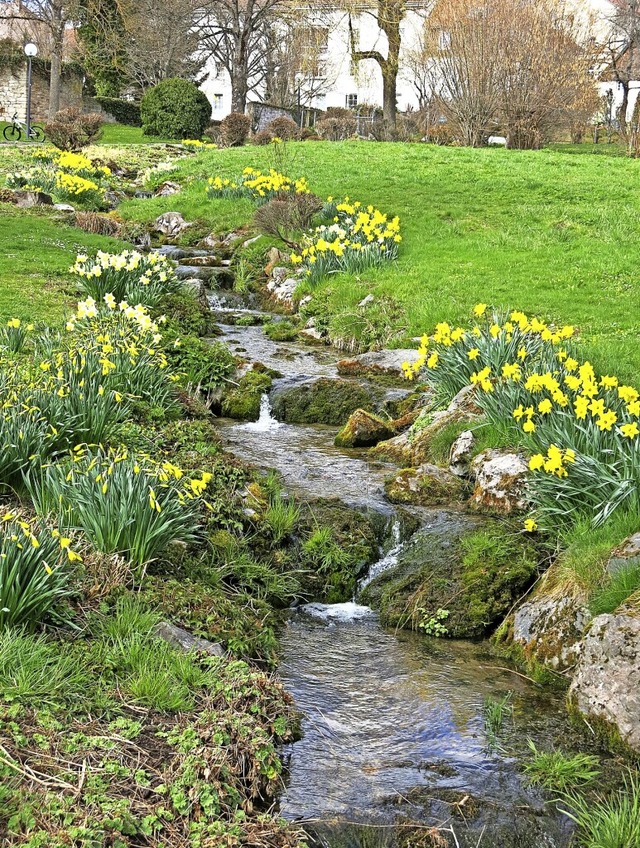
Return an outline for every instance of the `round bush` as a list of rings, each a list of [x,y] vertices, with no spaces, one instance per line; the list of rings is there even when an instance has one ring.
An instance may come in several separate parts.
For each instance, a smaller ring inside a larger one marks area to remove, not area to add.
[[[163,81],[148,91],[142,99],[140,108],[143,131],[145,135],[184,139],[200,139],[210,120],[212,107],[204,93],[192,82],[177,77]]]

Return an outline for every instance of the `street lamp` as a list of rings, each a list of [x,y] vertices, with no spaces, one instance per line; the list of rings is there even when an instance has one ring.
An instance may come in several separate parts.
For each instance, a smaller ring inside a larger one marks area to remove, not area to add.
[[[31,136],[31,98],[32,76],[32,59],[37,55],[38,51],[37,45],[29,41],[24,47],[24,52],[28,60],[27,85],[27,107],[26,116],[27,140],[30,140]]]
[[[295,77],[297,100],[297,104],[298,116],[300,128],[302,128],[303,124],[303,114],[301,106],[301,89],[302,83],[305,77],[302,73],[296,73]]]

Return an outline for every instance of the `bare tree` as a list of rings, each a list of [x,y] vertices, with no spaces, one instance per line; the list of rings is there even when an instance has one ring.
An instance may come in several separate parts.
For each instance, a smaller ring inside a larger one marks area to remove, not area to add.
[[[202,14],[198,23],[198,28],[203,45],[216,63],[227,71],[231,80],[232,98],[232,111],[245,112],[248,94],[264,83],[267,70],[267,60],[270,43],[269,34],[271,22],[289,5],[289,0],[208,0],[207,4],[201,3]]]
[[[365,8],[356,7],[359,14],[373,15],[386,41],[386,48],[359,49],[352,20],[352,13],[349,14],[349,28],[351,55],[353,61],[374,60],[380,68],[383,82],[383,118],[389,128],[394,129],[396,124],[397,108],[397,83],[401,42],[401,24],[406,14],[407,8],[407,0],[376,0],[371,12]]]
[[[610,31],[603,47],[603,58],[606,65],[604,76],[616,82],[622,87],[622,98],[618,114],[621,135],[627,139],[629,127],[627,118],[631,82],[639,77],[640,69],[640,0],[611,0],[612,10],[608,18]]]
[[[569,14],[560,0],[439,0],[426,25],[432,55],[437,59],[429,64],[432,88],[438,91],[462,141],[473,146],[481,145],[490,133],[499,128],[505,132],[511,147],[523,148],[540,147],[555,127],[570,127],[597,111],[598,101],[593,77],[590,72],[594,62],[593,43],[585,23],[579,23]]]

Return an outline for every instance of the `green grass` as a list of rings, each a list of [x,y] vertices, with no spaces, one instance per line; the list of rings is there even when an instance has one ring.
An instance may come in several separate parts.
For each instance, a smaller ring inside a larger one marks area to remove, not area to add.
[[[118,124],[110,124],[104,123],[102,129],[102,135],[97,144],[104,145],[141,144],[168,143],[173,142],[179,143],[179,140],[174,139],[145,136],[142,131],[142,127],[137,127]]]
[[[72,305],[77,294],[67,272],[79,250],[94,251],[101,249],[121,250],[123,245],[116,240],[88,234],[77,228],[62,223],[62,216],[52,216],[48,210],[17,210],[13,206],[0,203],[0,322],[15,316],[27,320],[43,320],[51,324],[61,321]]]
[[[529,739],[529,744],[533,757],[524,765],[524,770],[530,782],[551,791],[562,792],[593,782],[600,773],[598,756],[586,754],[577,754],[570,756],[559,751],[545,752],[538,751],[534,743]]]
[[[637,774],[629,773],[625,778],[624,790],[594,799],[582,795],[572,794],[566,798],[570,809],[566,812],[578,827],[579,844],[585,848],[636,848],[640,843],[640,779]]]
[[[315,193],[361,199],[401,218],[404,239],[398,262],[366,272],[360,277],[337,275],[319,286],[333,288],[332,307],[348,310],[368,292],[397,298],[407,309],[407,336],[417,336],[441,320],[464,321],[475,303],[482,301],[501,307],[518,308],[560,322],[578,325],[588,354],[629,381],[635,379],[640,365],[636,320],[640,299],[637,276],[640,253],[640,194],[637,162],[616,155],[575,155],[557,150],[525,151],[456,149],[413,144],[340,143],[309,142],[290,145],[292,163],[287,168],[292,175],[306,175]],[[223,199],[203,203],[204,179],[211,175],[233,176],[249,165],[268,168],[271,153],[267,148],[247,147],[207,152],[181,161],[177,178],[194,180],[183,194],[171,198],[171,208],[217,225],[218,213],[225,226],[250,220],[250,209]],[[124,205],[124,215],[139,218],[144,214],[141,202]],[[620,151],[612,144],[610,154]]]

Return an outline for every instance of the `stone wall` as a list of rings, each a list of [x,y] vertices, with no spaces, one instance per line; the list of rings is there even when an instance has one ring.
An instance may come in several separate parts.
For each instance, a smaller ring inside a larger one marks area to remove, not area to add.
[[[9,121],[16,111],[20,120],[24,121],[26,117],[27,95],[27,68],[26,64],[14,69],[0,67],[0,107],[2,119]],[[32,75],[32,87],[31,108],[32,120],[42,122],[47,120],[48,114],[49,88],[48,73],[35,65]],[[83,78],[79,71],[66,69],[63,74],[60,103],[60,108],[76,107],[83,108]]]

